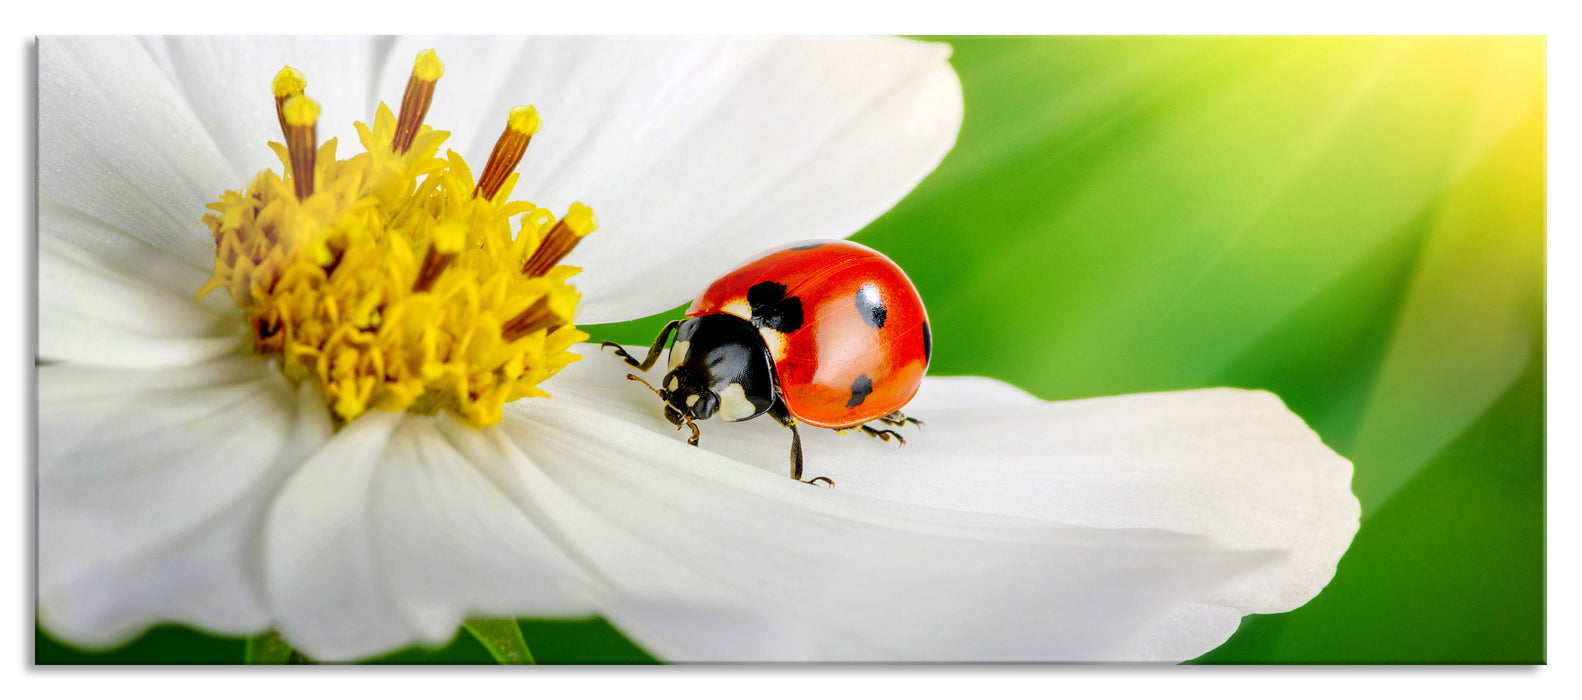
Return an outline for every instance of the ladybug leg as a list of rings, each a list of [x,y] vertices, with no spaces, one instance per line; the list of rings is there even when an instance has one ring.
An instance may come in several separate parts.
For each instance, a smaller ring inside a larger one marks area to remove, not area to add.
[[[790,478],[801,482],[804,464],[803,453],[799,433],[795,420],[783,424],[790,429],[793,437],[790,454]]]
[[[892,438],[898,442],[901,447],[906,444],[904,437],[894,430],[882,429],[875,429],[865,424],[857,427],[863,433],[880,439],[886,442],[890,442]]]
[[[906,416],[899,411],[897,411],[877,419],[881,422],[889,425],[900,426],[904,426],[909,423],[920,427],[924,425],[923,421]]]
[[[683,416],[684,423],[691,431],[691,435],[687,440],[688,444],[695,447],[699,446],[700,435],[700,431],[695,422],[688,417]]]
[[[769,409],[768,414],[781,425],[791,430],[793,437],[790,454],[790,478],[811,485],[818,485],[821,481],[829,488],[833,488],[835,484],[832,480],[826,477],[817,477],[810,480],[803,480],[803,454],[797,422],[790,414],[783,401],[777,397],[776,403]]]
[[[654,343],[650,348],[645,359],[640,362],[633,357],[620,345],[611,341],[605,341],[601,342],[601,348],[613,348],[615,355],[621,358],[630,366],[638,368],[645,373],[652,368],[668,340],[671,333],[679,326],[682,321],[678,319],[670,322],[663,327]]]

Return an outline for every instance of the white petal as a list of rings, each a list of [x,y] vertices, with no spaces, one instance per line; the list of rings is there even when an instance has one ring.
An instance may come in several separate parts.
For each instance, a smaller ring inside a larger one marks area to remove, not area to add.
[[[113,227],[101,220],[72,207],[46,194],[40,193],[38,215],[40,247],[51,245],[48,238],[68,243],[76,248],[92,252],[93,257],[101,261],[115,261],[118,269],[125,274],[135,275],[140,281],[166,289],[190,300],[197,290],[211,277],[212,256],[204,267],[190,265],[131,234]],[[225,295],[214,295],[216,299]]]
[[[844,489],[914,503],[1048,519],[1097,527],[1142,527],[1205,535],[1234,549],[1274,549],[1292,555],[1281,565],[1231,587],[1209,602],[1235,607],[1243,613],[1284,612],[1306,603],[1328,583],[1359,526],[1360,505],[1350,490],[1351,464],[1332,450],[1273,394],[1257,391],[1206,389],[1191,391],[1111,397],[997,409],[943,410],[915,415],[928,422],[922,430],[907,429],[908,445],[899,449],[859,435],[839,436],[822,431],[804,444],[809,458]]]
[[[1348,487],[1352,469],[1270,393],[1220,389],[1045,403],[1003,383],[981,378],[929,378],[909,414],[927,421],[926,428],[901,428],[909,443],[903,448],[860,435],[802,428],[808,475],[834,478],[838,492],[945,509],[1107,528],[1153,528],[1207,536],[1235,550],[1274,550],[1289,553],[1286,559],[1164,615],[1136,645],[1139,658],[1178,659],[1194,657],[1224,640],[1244,613],[1286,611],[1306,602],[1327,584],[1358,526],[1359,506]],[[629,368],[589,345],[578,349],[586,359],[567,368],[548,388],[560,402],[589,405],[679,441],[685,437],[662,419],[652,392],[623,378]],[[702,447],[781,476],[787,471],[789,434],[769,420],[732,424],[704,423]]]
[[[929,413],[939,410],[960,410],[982,408],[1004,408],[1022,406],[1029,407],[1041,405],[1045,402],[1017,387],[1006,382],[984,377],[965,376],[944,378],[932,377],[921,386],[918,393],[907,405],[904,412],[922,414]]]
[[[235,351],[245,340],[245,331],[235,310],[223,314],[195,302],[190,294],[183,295],[119,268],[60,238],[42,237],[39,250],[39,357],[48,360],[68,360],[108,366],[150,368],[182,366],[208,360]]]
[[[416,620],[431,620],[429,639],[447,639],[465,613],[508,615],[527,612],[545,617],[591,614],[594,609],[586,600],[588,581],[526,514],[517,509],[474,464],[504,461],[495,440],[451,415],[431,419],[409,415],[397,432],[381,463],[374,494],[382,565],[396,595]]]
[[[317,130],[320,142],[339,137],[339,153],[343,158],[360,150],[352,121],[371,122],[377,102],[371,99],[376,67],[384,65],[389,39],[372,37],[286,37],[166,36],[139,39],[214,140],[220,152],[241,180],[212,183],[213,195],[245,185],[252,175],[264,169],[280,170],[281,164],[266,142],[282,140],[271,89],[272,78],[286,65],[299,69],[307,79],[306,93],[320,104],[322,110]]]
[[[1210,603],[1195,602],[1179,605],[1152,621],[1138,637],[1133,648],[1134,660],[1181,661],[1196,658],[1219,646],[1229,639],[1239,626],[1245,612],[1232,606]],[[1249,576],[1267,575],[1267,569]]]
[[[934,509],[811,487],[678,443],[570,398],[513,403],[500,427],[537,466],[544,482],[596,517],[598,523],[649,549],[628,551],[617,561],[589,548],[580,551],[621,593],[639,598],[660,596],[661,576],[639,574],[647,562],[686,567],[701,582],[686,595],[693,605],[754,610],[772,619],[762,649],[786,649],[771,639],[791,633],[804,640],[816,658],[836,660],[1077,660],[1134,658],[1135,636],[1175,606],[1271,561],[1267,554],[1226,551],[1203,538],[1140,530],[1106,531],[1017,518]],[[708,627],[684,614],[638,613],[613,603],[610,612],[638,642],[673,649]],[[704,651],[681,649],[682,658],[708,660]]]
[[[198,222],[207,205],[226,189],[245,185],[189,104],[143,47],[131,37],[44,37],[39,44],[39,191],[172,255],[188,265],[204,270],[213,262],[213,242]],[[272,107],[272,97],[262,98]]]
[[[39,369],[39,616],[45,627],[79,645],[96,646],[116,644],[159,622],[176,621],[227,634],[256,633],[269,626],[270,614],[263,597],[257,557],[262,515],[275,490],[306,453],[329,435],[329,421],[316,397],[299,397],[262,363],[224,363],[159,372],[83,369],[68,364]]]
[[[466,615],[588,615],[595,609],[586,600],[588,586],[573,564],[459,452],[453,438],[476,450],[483,435],[473,428],[440,430],[437,419],[373,412],[351,423],[305,465],[285,488],[270,513],[266,554],[270,592],[283,635],[307,654],[325,660],[355,659],[414,643],[437,644],[451,638]]]
[[[267,590],[281,632],[304,652],[330,661],[342,655],[368,654],[405,645],[415,636],[383,582],[369,541],[373,537],[368,495],[377,460],[401,416],[376,411],[343,429],[302,467],[282,491],[266,517],[264,557]]]
[[[137,411],[137,402],[147,398],[170,405],[165,414],[184,406],[190,408],[184,418],[196,420],[212,408],[204,403],[178,399],[204,391],[209,395],[248,386],[261,387],[259,383],[272,377],[268,364],[251,357],[232,355],[209,362],[155,371],[68,363],[39,367],[41,387],[39,403],[41,417],[58,409],[70,419],[39,422],[39,461],[42,469],[81,449],[80,444],[98,439],[94,431],[83,427],[116,423],[119,414]],[[48,393],[42,390],[44,377],[49,379]]]
[[[527,39],[402,38],[392,50],[377,93],[384,100],[398,102],[414,57],[421,48],[435,47],[447,66],[427,122],[454,134],[452,146],[475,163],[485,160],[512,104],[536,104],[544,123],[522,163],[515,195],[561,212],[574,200],[594,207],[601,230],[581,244],[567,261],[585,269],[574,281],[585,296],[579,321],[597,323],[640,317],[673,307],[701,291],[702,284],[768,247],[797,239],[846,237],[894,205],[932,169],[955,142],[962,115],[961,91],[945,45],[875,37],[545,37]]]

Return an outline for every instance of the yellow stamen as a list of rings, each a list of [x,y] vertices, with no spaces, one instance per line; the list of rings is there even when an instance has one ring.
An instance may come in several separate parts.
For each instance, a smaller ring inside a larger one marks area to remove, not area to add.
[[[437,80],[443,75],[444,68],[436,53],[432,49],[421,52],[416,58],[414,68],[403,97],[393,145],[396,153],[404,153],[410,148],[431,104]]]
[[[287,148],[290,154],[290,169],[295,185],[295,194],[299,200],[305,200],[314,192],[315,160],[317,146],[316,125],[320,111],[319,105],[304,95],[298,94],[287,99],[281,108]]]
[[[382,103],[371,126],[356,124],[365,152],[338,161],[335,140],[315,144],[319,105],[302,94],[300,74],[287,69],[275,78],[277,109],[287,144],[273,144],[287,173],[263,172],[242,192],[225,192],[203,218],[216,242],[215,271],[198,296],[224,289],[247,317],[257,354],[278,357],[280,371],[295,382],[313,381],[339,427],[370,410],[429,412],[447,409],[480,426],[500,421],[504,402],[547,395],[538,385],[579,357],[567,350],[588,336],[572,324],[580,295],[566,281],[579,270],[558,263],[596,224],[590,209],[577,203],[561,221],[530,202],[508,201],[515,159],[496,176],[493,159],[485,171],[492,187],[475,184],[468,165],[453,152],[437,155],[448,133],[421,127],[421,113],[404,132],[408,148],[396,148],[404,130]],[[431,88],[443,68],[431,51],[419,56],[412,79]],[[527,137],[537,130],[536,111],[514,109],[508,130]]]
[[[523,267],[522,274],[536,276],[546,274],[553,268],[580,243],[581,239],[597,229],[597,221],[591,209],[580,203],[573,203],[564,219],[555,225]]]
[[[289,134],[283,109],[284,103],[290,98],[304,93],[306,83],[305,76],[299,71],[289,66],[284,66],[272,81],[272,89],[275,99],[277,115],[283,134]]]
[[[485,198],[492,199],[506,179],[517,167],[534,134],[540,129],[540,119],[535,108],[531,106],[517,106],[510,111],[507,127],[497,141],[488,160],[484,171],[479,178],[478,190]]]

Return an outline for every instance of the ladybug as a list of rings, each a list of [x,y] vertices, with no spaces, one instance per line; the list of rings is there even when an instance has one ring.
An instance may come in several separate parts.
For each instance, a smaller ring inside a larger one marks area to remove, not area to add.
[[[664,400],[664,415],[674,426],[691,428],[689,444],[697,446],[700,432],[694,421],[718,416],[733,423],[766,414],[791,431],[790,477],[802,481],[803,462],[798,423],[845,432],[853,430],[904,446],[906,440],[895,430],[872,427],[870,421],[897,427],[923,423],[899,412],[917,393],[931,356],[931,337],[926,312],[916,289],[899,266],[880,253],[857,243],[830,240],[798,243],[768,252],[722,276],[693,301],[684,318],[667,323],[641,362],[610,340],[601,344],[644,373],[653,366],[674,330],[675,338],[669,353],[669,369],[658,389],[633,373],[626,376],[647,385]],[[822,476],[806,483],[833,482]]]

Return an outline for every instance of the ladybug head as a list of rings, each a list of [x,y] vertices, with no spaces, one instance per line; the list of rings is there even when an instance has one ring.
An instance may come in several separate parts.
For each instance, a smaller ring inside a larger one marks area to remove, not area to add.
[[[742,421],[761,415],[773,406],[777,392],[773,364],[764,341],[753,323],[729,314],[711,314],[688,319],[681,324],[670,351],[670,369],[663,379],[659,393],[666,404],[665,411],[667,419],[678,427],[693,420],[704,420],[719,414],[725,421]]]
[[[670,370],[665,377],[659,394],[664,401],[666,418],[675,425],[681,426],[685,419],[704,420],[710,418],[717,412],[719,404],[719,395],[712,390],[706,374],[698,372],[696,367],[688,366],[680,366]]]

